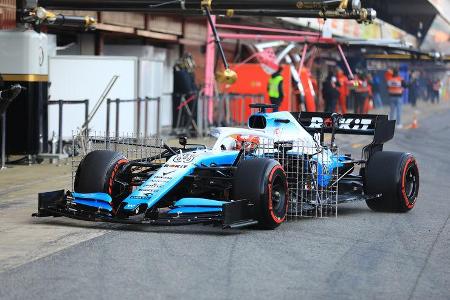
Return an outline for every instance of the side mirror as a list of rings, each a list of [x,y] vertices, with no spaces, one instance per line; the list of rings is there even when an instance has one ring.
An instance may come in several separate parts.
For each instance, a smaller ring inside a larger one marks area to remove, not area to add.
[[[181,137],[179,137],[179,143],[184,149],[187,144],[187,137],[183,136]]]

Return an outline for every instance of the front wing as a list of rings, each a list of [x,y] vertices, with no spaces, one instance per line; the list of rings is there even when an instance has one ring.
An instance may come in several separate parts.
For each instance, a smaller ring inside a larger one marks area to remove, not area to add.
[[[67,200],[68,194],[63,190],[41,193],[38,195],[38,212],[32,215],[35,217],[66,217],[79,220],[98,222],[105,222],[127,224],[168,225],[208,224],[218,225],[225,229],[239,228],[258,224],[252,204],[247,200],[241,200],[224,203],[220,211],[197,213],[170,213],[166,212],[162,213],[146,213],[131,217],[121,217],[115,216],[99,209],[97,211],[89,210],[85,210],[80,205],[76,208],[70,206]]]

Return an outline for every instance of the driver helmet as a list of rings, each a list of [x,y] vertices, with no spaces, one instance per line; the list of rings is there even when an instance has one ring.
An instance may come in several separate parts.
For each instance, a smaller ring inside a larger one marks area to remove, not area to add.
[[[224,150],[236,150],[237,148],[237,142],[235,138],[231,137],[228,137],[224,138],[221,145],[221,149]]]

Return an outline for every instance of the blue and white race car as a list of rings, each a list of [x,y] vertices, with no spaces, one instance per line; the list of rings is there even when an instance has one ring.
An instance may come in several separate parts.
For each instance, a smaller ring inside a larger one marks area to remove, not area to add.
[[[107,150],[93,151],[86,155],[80,163],[76,172],[73,192],[63,190],[39,194],[37,217],[61,216],[93,221],[174,225],[202,223],[220,225],[224,228],[236,228],[253,225],[268,229],[274,229],[286,220],[288,215],[306,215],[312,211],[322,210],[338,203],[362,200],[374,211],[407,212],[414,207],[419,192],[419,172],[415,157],[408,153],[389,152],[383,151],[383,144],[393,138],[395,122],[382,115],[344,115],[320,113],[265,112],[273,106],[262,104],[255,104],[251,107],[260,110],[249,118],[248,128],[217,128],[212,131],[217,140],[212,148],[200,145],[188,145],[186,138],[180,138],[180,147],[170,147],[164,143],[162,154],[137,160],[129,160],[121,153]],[[373,135],[373,141],[363,148],[363,158],[356,160],[349,155],[340,155],[335,143],[335,134]]]

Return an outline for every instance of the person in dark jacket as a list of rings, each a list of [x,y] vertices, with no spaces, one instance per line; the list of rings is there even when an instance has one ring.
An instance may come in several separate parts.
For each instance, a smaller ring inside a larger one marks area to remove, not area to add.
[[[439,103],[440,97],[441,82],[437,77],[436,79],[432,81],[432,89],[431,94],[432,92],[431,101],[433,103]]]
[[[408,85],[408,99],[412,106],[415,107],[417,102],[418,95],[420,88],[419,82],[417,77],[415,73],[413,71],[410,76],[410,81]]]
[[[322,91],[322,95],[325,103],[325,107],[324,111],[327,112],[335,112],[337,103],[340,95],[339,90],[339,83],[335,74],[334,71],[330,71],[326,79],[323,84]]]
[[[381,97],[380,78],[374,74],[369,77],[369,85],[373,86],[372,87],[373,103],[375,108],[382,108],[383,106],[383,102]]]

